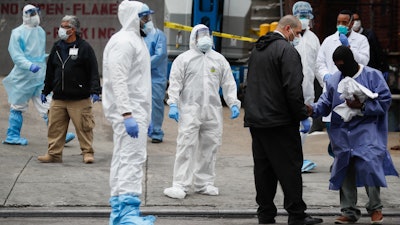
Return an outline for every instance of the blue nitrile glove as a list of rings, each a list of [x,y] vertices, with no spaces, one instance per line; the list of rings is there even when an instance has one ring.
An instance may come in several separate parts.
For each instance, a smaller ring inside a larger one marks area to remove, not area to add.
[[[311,124],[309,119],[308,118],[302,121],[301,122],[301,123],[303,127],[300,131],[300,132],[305,133],[307,133],[310,129]]]
[[[147,136],[151,138],[151,136],[153,129],[153,124],[151,120],[148,127],[147,135],[149,135]]]
[[[343,34],[340,34],[339,37],[339,39],[343,46],[349,47],[350,46],[348,40],[347,36]]]
[[[323,81],[325,82],[333,75],[329,74],[325,74],[323,78]]]
[[[172,104],[170,105],[169,114],[169,118],[174,119],[175,119],[176,122],[180,121],[179,120],[179,112],[176,104]]]
[[[90,98],[93,104],[94,103],[98,101],[100,101],[100,99],[99,95],[95,94],[91,94],[90,97]]]
[[[138,138],[138,135],[139,129],[138,125],[136,121],[133,117],[129,117],[124,119],[124,123],[126,130],[126,131],[128,134],[130,136],[134,138]]]
[[[233,105],[231,108],[231,119],[234,119],[238,117],[240,113],[240,111],[238,107],[239,106]]]
[[[32,64],[29,69],[31,72],[35,73],[39,71],[40,67],[38,65],[34,64]]]
[[[47,101],[46,95],[45,94],[41,94],[41,96],[40,96],[42,104],[46,103]]]

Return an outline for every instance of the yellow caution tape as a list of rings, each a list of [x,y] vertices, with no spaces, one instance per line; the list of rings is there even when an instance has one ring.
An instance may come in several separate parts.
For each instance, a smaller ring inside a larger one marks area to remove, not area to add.
[[[256,42],[257,40],[252,38],[235,35],[224,33],[213,31],[212,34],[214,36],[231,39],[234,39],[242,41],[252,42]],[[166,27],[172,29],[181,30],[189,32],[192,31],[193,27],[180,24],[166,21],[164,23],[165,28]]]

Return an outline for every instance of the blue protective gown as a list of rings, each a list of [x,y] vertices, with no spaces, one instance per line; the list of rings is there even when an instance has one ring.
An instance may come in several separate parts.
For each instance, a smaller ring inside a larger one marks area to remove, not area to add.
[[[364,116],[355,116],[348,122],[344,122],[342,118],[331,110],[346,100],[339,99],[340,93],[337,92],[338,83],[344,78],[340,72],[336,72],[327,82],[327,91],[322,94],[317,102],[313,104],[313,117],[327,116],[332,111],[331,128],[330,127],[329,137],[331,141],[333,152],[335,156],[330,181],[329,189],[334,190],[339,190],[345,177],[350,159],[353,157],[356,171],[356,187],[373,186],[387,187],[385,175],[393,175],[398,176],[389,153],[387,150],[388,126],[387,113],[391,103],[391,93],[384,79],[380,72],[369,67],[360,66],[360,70],[353,78],[359,83],[366,87],[374,93],[379,93],[378,97],[374,99],[367,99],[365,103],[365,108],[363,112]]]
[[[151,57],[151,70],[152,92],[152,116],[151,114],[153,128],[149,135],[153,139],[161,140],[162,141],[164,134],[162,130],[162,125],[164,117],[164,100],[166,88],[168,59],[167,53],[166,40],[165,34],[159,29],[152,29],[154,30],[145,37],[145,41]]]
[[[15,105],[27,103],[32,96],[39,96],[43,88],[46,69],[46,59],[45,49],[46,33],[40,26],[34,27],[29,27],[23,24],[12,30],[8,50],[11,57],[15,65],[7,77],[3,79],[3,83],[8,95],[8,102]],[[35,73],[31,72],[29,69],[32,64],[38,65],[41,69]]]

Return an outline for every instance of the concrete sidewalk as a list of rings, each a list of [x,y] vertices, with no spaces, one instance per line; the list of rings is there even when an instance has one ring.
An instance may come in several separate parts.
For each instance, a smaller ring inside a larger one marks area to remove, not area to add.
[[[83,164],[78,141],[74,140],[65,146],[62,164],[41,164],[36,157],[47,152],[47,130],[44,122],[40,117],[32,104],[28,112],[24,113],[24,123],[21,134],[28,139],[29,144],[25,146],[15,146],[0,144],[0,216],[25,216],[29,215],[44,216],[55,215],[74,216],[108,216],[110,209],[108,203],[110,192],[108,181],[110,162],[113,148],[111,127],[104,117],[101,104],[95,103],[94,110],[96,123],[94,144],[95,152],[95,164]],[[220,188],[220,195],[212,197],[191,193],[184,199],[180,201],[163,196],[163,189],[171,185],[176,142],[177,128],[176,122],[166,117],[164,125],[165,135],[163,143],[157,144],[148,143],[148,159],[145,166],[146,173],[143,182],[142,210],[145,214],[170,215],[251,216],[255,214],[256,209],[251,148],[251,140],[248,130],[243,127],[243,109],[239,118],[235,120],[229,119],[230,111],[224,108],[224,131],[222,148],[218,154],[216,186]],[[329,170],[332,160],[325,150],[329,140],[325,132],[309,134],[304,147],[305,159],[313,160],[318,166],[310,172],[303,174],[304,186],[304,199],[311,214],[330,215],[339,215],[339,192],[328,190]],[[382,199],[384,206],[384,214],[389,215],[400,216],[400,180],[396,177],[387,177],[389,187],[382,189]],[[8,122],[8,112],[9,108],[3,86],[0,86],[0,140],[5,139]],[[396,167],[400,172],[400,151],[390,151]],[[389,133],[389,146],[399,144],[399,133]],[[359,205],[362,209],[367,199],[364,189],[359,188]],[[279,189],[276,200],[280,213],[286,213],[282,208],[283,196]],[[72,123],[69,130],[75,132]],[[361,212],[366,213],[365,208]]]

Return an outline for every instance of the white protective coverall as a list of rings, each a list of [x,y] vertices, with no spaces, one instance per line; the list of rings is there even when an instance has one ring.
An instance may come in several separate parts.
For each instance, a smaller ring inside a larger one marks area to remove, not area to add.
[[[305,31],[300,40],[299,44],[295,47],[299,54],[300,54],[303,68],[303,74],[304,76],[302,86],[303,90],[304,104],[312,104],[315,98],[314,83],[316,71],[317,73],[315,62],[317,58],[318,52],[320,47],[320,43],[318,37],[311,31],[308,26]],[[300,132],[302,143],[304,143],[307,135],[307,133]],[[312,117],[309,118],[310,124],[310,128],[312,124]],[[300,129],[302,129],[302,126],[300,122]]]
[[[147,129],[150,121],[151,113],[151,83],[150,56],[145,43],[140,33],[140,21],[138,14],[142,7],[143,3],[135,1],[122,1],[119,7],[118,14],[119,20],[122,26],[121,30],[112,36],[105,48],[103,56],[103,79],[102,100],[105,117],[111,122],[114,134],[113,135],[114,148],[110,171],[110,178],[111,196],[117,196],[125,194],[131,194],[137,196],[142,195],[142,184],[143,170],[142,168],[147,156],[146,150],[147,144]],[[131,112],[133,118],[137,121],[139,128],[139,133],[138,138],[133,138],[129,136],[124,125],[124,119],[122,114]]]
[[[172,64],[169,81],[168,96],[168,105],[174,104],[178,105],[180,118],[179,117],[176,155],[173,174],[173,188],[178,188],[186,192],[191,186],[193,181],[195,191],[200,193],[214,195],[218,195],[218,189],[214,187],[216,154],[221,144],[223,122],[222,107],[219,91],[222,86],[224,100],[231,109],[235,104],[239,109],[241,104],[237,97],[237,90],[230,66],[226,59],[219,53],[211,49],[204,53],[200,51],[196,44],[197,29],[208,28],[204,25],[200,24],[194,27],[190,35],[190,49],[177,57]],[[207,193],[209,191],[214,193]]]

